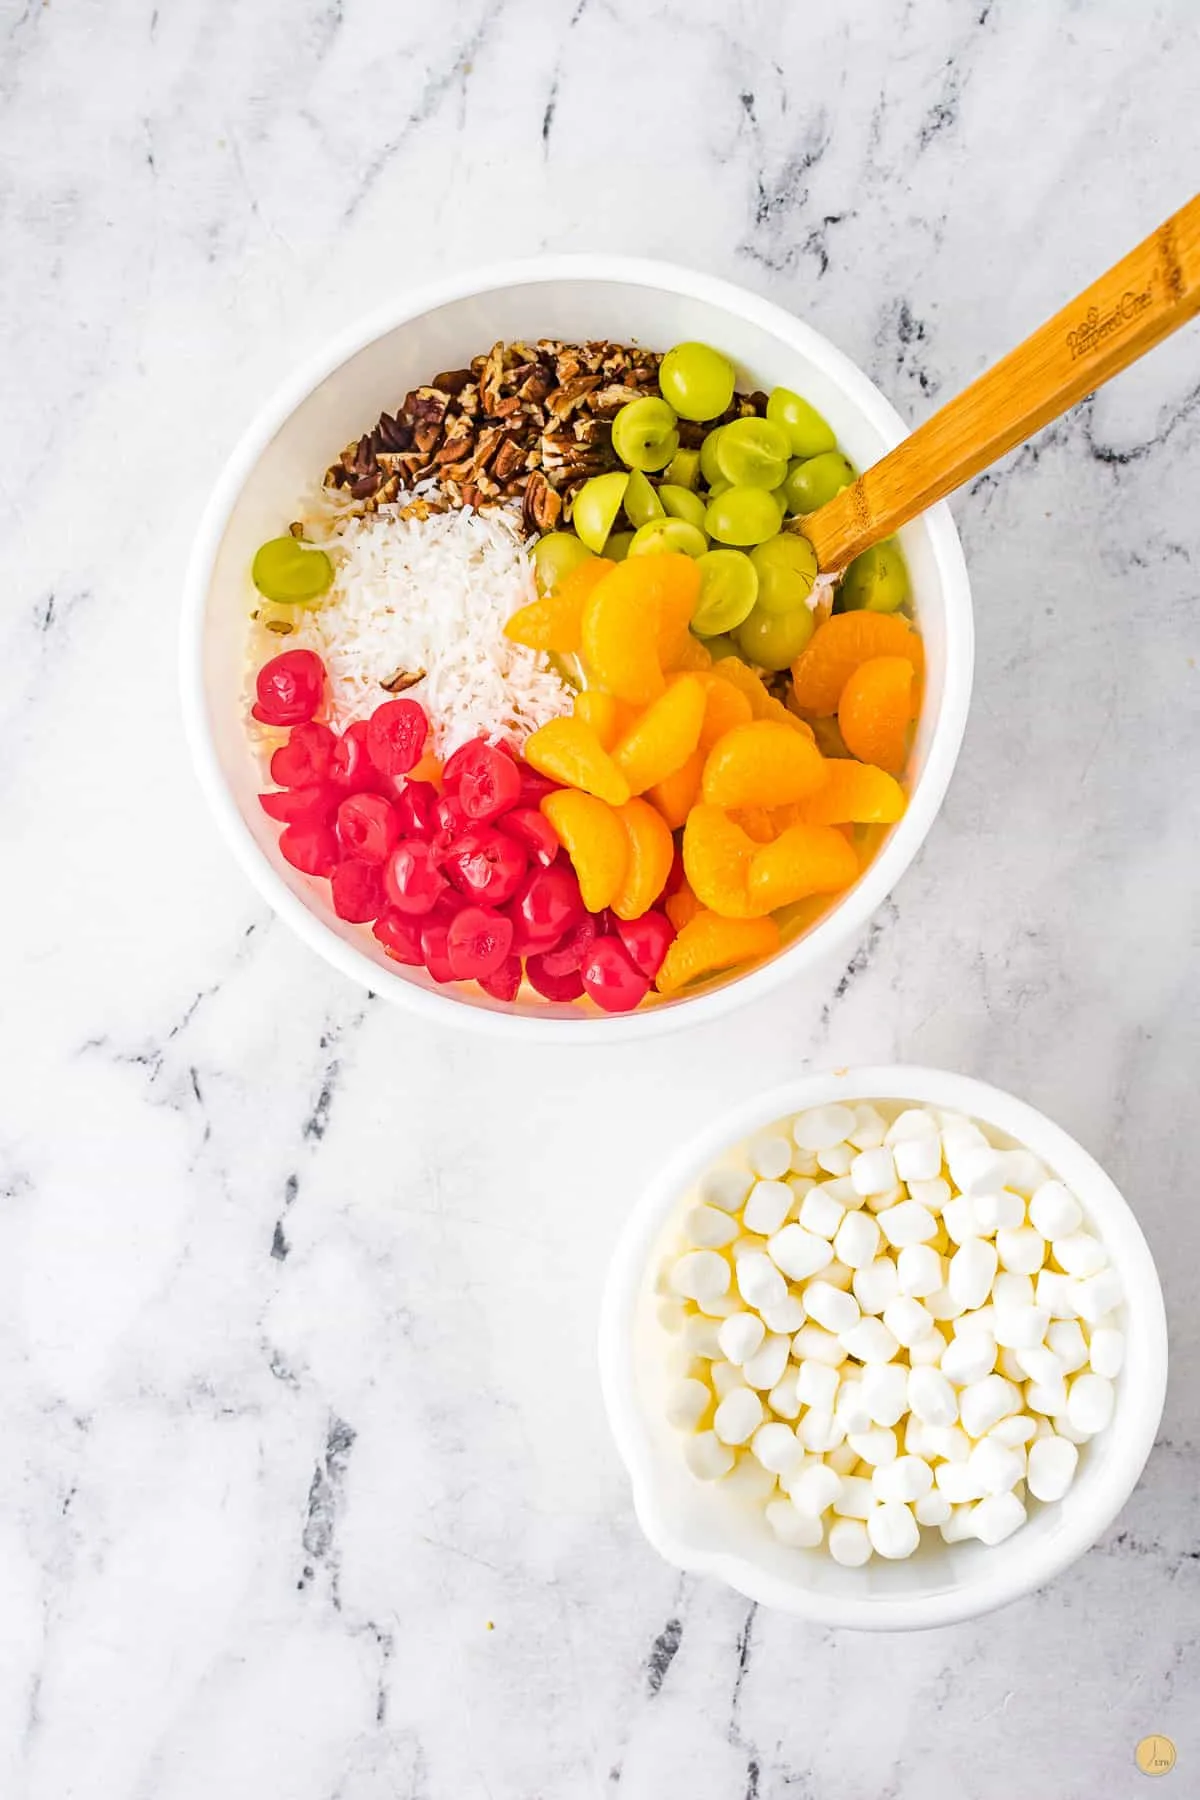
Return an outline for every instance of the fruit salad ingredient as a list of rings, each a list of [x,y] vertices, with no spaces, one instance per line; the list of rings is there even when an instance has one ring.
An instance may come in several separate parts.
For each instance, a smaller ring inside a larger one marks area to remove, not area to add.
[[[685,824],[690,811],[699,799],[706,756],[703,749],[696,749],[677,770],[647,790],[647,797],[659,812],[671,830],[679,829]]]
[[[635,921],[645,914],[662,893],[671,870],[674,856],[674,845],[670,829],[653,806],[645,800],[634,798],[617,810],[617,816],[625,832],[627,844],[627,860],[620,883],[608,904],[618,920]]]
[[[629,546],[628,555],[632,557],[672,552],[698,558],[708,550],[708,541],[702,529],[680,517],[664,516],[638,528]]]
[[[338,917],[349,922],[366,923],[373,921],[384,908],[385,902],[383,882],[380,868],[377,862],[349,858],[340,862],[330,875],[331,894],[334,910]]]
[[[735,484],[710,501],[705,514],[705,528],[709,536],[721,544],[733,546],[749,546],[761,544],[779,532],[781,521],[780,507],[767,488]]]
[[[683,926],[668,949],[656,978],[656,986],[663,995],[675,994],[687,984],[714,973],[773,954],[779,947],[779,928],[772,919],[734,920],[719,917],[710,912],[700,911]]]
[[[450,922],[447,934],[446,953],[452,971],[456,978],[463,980],[484,978],[494,974],[508,959],[513,938],[513,923],[507,916],[491,908],[468,905],[460,910]]]
[[[521,778],[519,769],[511,756],[485,742],[474,740],[460,749],[446,766],[445,777],[447,784],[453,786],[465,817],[476,822],[492,820],[514,806],[520,794]]]
[[[440,896],[446,892],[448,884],[439,864],[437,853],[431,846],[420,841],[401,843],[393,852],[384,867],[384,886],[388,901],[401,914],[416,916],[428,914]]]
[[[613,750],[613,760],[627,782],[630,794],[638,794],[663,781],[679,769],[697,747],[706,708],[705,686],[696,674],[684,674],[673,679],[667,690],[649,705]]]
[[[627,485],[624,498],[624,508],[627,518],[636,529],[666,516],[666,508],[659,491],[651,483],[645,473],[635,468],[626,477]]]
[[[699,747],[707,752],[721,737],[738,725],[750,723],[754,715],[750,700],[742,690],[710,670],[700,676],[704,693],[704,710],[699,739]]]
[[[749,869],[748,890],[750,904],[756,912],[772,911],[813,895],[839,892],[856,879],[860,869],[854,850],[835,826],[798,824],[788,827],[775,840],[758,848]]]
[[[584,484],[575,496],[572,517],[574,529],[585,546],[596,554],[602,553],[624,499],[629,478],[622,470],[593,477]]]
[[[776,818],[784,825],[795,823],[828,824],[859,823],[893,823],[902,816],[905,808],[904,790],[895,778],[881,769],[845,758],[827,760],[825,780],[817,790]]]
[[[706,639],[731,631],[753,611],[758,591],[758,575],[751,558],[742,551],[727,548],[708,551],[696,560],[701,579],[700,593],[692,621],[692,629]]]
[[[593,554],[574,532],[552,531],[539,538],[534,546],[533,559],[537,587],[543,594],[552,592],[559,587],[572,570],[590,559]]]
[[[906,762],[909,726],[914,716],[915,671],[911,662],[904,656],[870,658],[855,669],[843,688],[838,707],[838,724],[845,744],[855,758],[896,774]]]
[[[683,520],[702,530],[704,521],[705,501],[688,487],[663,482],[657,491],[657,497],[666,515]]]
[[[336,836],[328,824],[313,821],[288,824],[280,835],[279,848],[286,861],[301,872],[315,876],[329,876],[338,863],[339,854]]]
[[[322,700],[325,682],[325,670],[320,658],[309,649],[293,649],[274,657],[259,669],[256,678],[256,702],[252,709],[253,716],[262,723],[273,726],[295,726],[312,720]]]
[[[790,456],[806,460],[836,449],[836,438],[832,429],[818,412],[805,399],[788,389],[778,386],[769,395],[767,405],[767,419],[783,429],[788,439]]]
[[[515,838],[492,826],[480,825],[465,831],[453,841],[441,855],[441,865],[459,890],[469,899],[491,907],[501,907],[519,891],[528,867],[528,858],[524,845]],[[418,844],[407,847],[414,853],[423,847]],[[389,867],[395,868],[395,856]]]
[[[841,604],[846,611],[863,609],[883,613],[893,613],[909,598],[910,590],[907,569],[896,543],[889,541],[865,551],[849,565],[840,585]]]
[[[566,788],[548,796],[542,803],[542,810],[553,826],[573,865],[585,907],[591,912],[598,912],[609,906],[620,891],[625,877],[630,855],[629,837],[615,808],[592,793]]]
[[[534,870],[521,884],[510,908],[516,933],[513,949],[522,952],[545,952],[558,942],[583,916],[585,909],[577,878],[571,869],[561,861],[551,866]]]
[[[415,701],[402,698],[386,702],[376,708],[368,722],[366,744],[371,761],[382,774],[392,776],[407,774],[419,759],[428,735],[428,720],[423,708]]]
[[[862,611],[834,615],[818,627],[793,667],[793,688],[800,708],[816,717],[835,714],[846,681],[860,664],[874,657],[905,656],[919,673],[923,663],[921,640],[906,619],[899,616]]]
[[[801,516],[814,511],[831,500],[855,479],[853,465],[839,452],[831,450],[800,461],[790,468],[783,486],[785,502],[789,513]]]
[[[270,763],[271,778],[279,787],[298,788],[323,780],[328,776],[337,739],[326,725],[311,722],[292,727],[287,742],[273,752]]]
[[[552,1002],[567,1003],[581,998],[584,992],[584,984],[578,969],[566,973],[554,974],[545,967],[545,957],[535,954],[528,957],[525,965],[527,978],[536,991]]]
[[[781,534],[750,550],[749,557],[757,576],[757,606],[762,612],[775,616],[792,614],[807,605],[817,574],[816,554],[808,540],[794,533]]]
[[[757,720],[728,732],[710,751],[704,770],[703,789],[705,801],[719,807],[777,806],[805,798],[820,787],[826,774],[825,761],[808,738],[773,720]]]
[[[639,1005],[649,991],[650,979],[636,964],[621,941],[616,936],[605,936],[596,940],[579,967],[585,992],[607,1013],[622,1013],[630,1011]]]
[[[765,419],[751,417],[736,419],[723,427],[715,455],[720,475],[734,487],[742,485],[774,490],[786,476],[789,453],[787,436],[781,428]]]
[[[675,412],[663,399],[647,396],[629,402],[618,411],[612,423],[612,446],[618,457],[630,468],[645,471],[658,471],[669,464],[679,446]]]
[[[645,704],[657,697],[664,689],[663,666],[684,646],[701,582],[696,563],[688,556],[667,554],[622,562],[597,585],[585,608],[583,627],[583,654],[592,681],[628,702]]]
[[[676,932],[665,913],[653,909],[630,921],[618,918],[616,928],[617,934],[636,966],[651,980],[656,977]]]
[[[287,535],[269,541],[260,546],[253,559],[251,573],[254,584],[267,599],[280,604],[297,605],[311,604],[325,594],[333,583],[334,571],[330,558],[323,550],[307,545],[295,536]]]
[[[620,805],[631,796],[627,779],[602,745],[594,729],[581,718],[571,717],[551,721],[530,737],[525,746],[525,756],[534,769],[558,782],[593,795],[614,805]]]
[[[815,621],[812,614],[804,604],[788,614],[772,614],[758,605],[736,631],[737,642],[747,660],[770,671],[778,671],[789,667],[801,653],[813,635]]]
[[[694,807],[688,817],[683,836],[683,860],[688,883],[702,906],[726,919],[744,919],[770,911],[768,905],[756,905],[751,899],[749,889],[750,871],[759,846],[721,807],[703,803]]]
[[[380,794],[361,793],[344,798],[338,807],[336,825],[338,838],[348,856],[369,864],[379,865],[385,862],[401,835],[401,821],[398,809]]]
[[[659,369],[659,384],[664,398],[679,417],[696,423],[717,417],[728,408],[733,397],[735,378],[733,366],[721,352],[704,343],[688,341],[674,346],[664,357]]]
[[[553,590],[518,610],[505,624],[504,635],[513,642],[537,650],[569,655],[576,654],[581,649],[583,612],[590,592],[615,564],[607,558],[590,555],[587,561],[577,564],[566,573]]]

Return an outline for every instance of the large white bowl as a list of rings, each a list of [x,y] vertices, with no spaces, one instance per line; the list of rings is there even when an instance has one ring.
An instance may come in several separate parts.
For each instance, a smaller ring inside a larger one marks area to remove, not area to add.
[[[459,276],[412,293],[355,327],[306,365],[264,407],[230,458],[205,512],[187,574],[182,625],[182,708],[199,778],[219,825],[239,862],[269,905],[322,957],[350,977],[426,1017],[510,1036],[540,1034],[561,1040],[631,1037],[711,1017],[782,983],[858,930],[911,862],[941,805],[959,749],[972,684],[973,634],[968,581],[957,533],[943,504],[901,532],[927,655],[925,702],[915,744],[911,804],[857,884],[824,918],[765,965],[692,995],[611,1018],[543,1004],[500,1006],[472,986],[441,989],[423,973],[391,962],[366,930],[337,920],[320,885],[289,867],[277,849],[277,829],[257,805],[261,776],[246,737],[243,702],[248,600],[246,572],[258,543],[277,534],[341,448],[434,371],[459,365],[497,340],[543,337],[633,339],[661,349],[686,338],[711,341],[734,359],[743,389],[785,384],[799,390],[825,414],[852,460],[866,467],[906,435],[903,421],[866,376],[821,335],[771,303],[722,281],[669,265],[605,256],[580,256],[509,265]]]
[[[1140,1477],[1154,1440],[1163,1407],[1167,1372],[1167,1337],[1162,1295],[1150,1251],[1131,1209],[1103,1170],[1066,1132],[1025,1103],[977,1080],[928,1068],[884,1067],[814,1075],[765,1094],[707,1129],[660,1173],[634,1206],[612,1260],[602,1306],[599,1350],[602,1387],[610,1425],[632,1481],[635,1512],[649,1540],[667,1560],[685,1569],[714,1575],[754,1600],[830,1625],[878,1630],[914,1629],[949,1624],[988,1612],[1045,1583],[1088,1549],[1115,1518]],[[963,1112],[1036,1153],[1075,1193],[1123,1278],[1127,1347],[1111,1426],[1082,1450],[1077,1478],[1060,1504],[1034,1507],[1026,1525],[996,1548],[972,1542],[949,1546],[927,1531],[920,1550],[906,1562],[871,1561],[861,1569],[840,1568],[824,1550],[804,1551],[783,1546],[774,1538],[762,1514],[717,1484],[697,1482],[685,1468],[680,1436],[664,1422],[664,1393],[669,1380],[666,1337],[657,1318],[655,1272],[675,1233],[681,1203],[704,1168],[753,1132],[798,1110],[835,1101],[906,1101]]]

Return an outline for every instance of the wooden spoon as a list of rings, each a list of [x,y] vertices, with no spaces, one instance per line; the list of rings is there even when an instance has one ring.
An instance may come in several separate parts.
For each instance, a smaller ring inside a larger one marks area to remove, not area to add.
[[[851,560],[960,486],[1148,351],[1200,310],[1200,194],[1171,216],[1158,230],[833,499],[812,513],[788,523],[812,543],[822,572],[840,574]]]

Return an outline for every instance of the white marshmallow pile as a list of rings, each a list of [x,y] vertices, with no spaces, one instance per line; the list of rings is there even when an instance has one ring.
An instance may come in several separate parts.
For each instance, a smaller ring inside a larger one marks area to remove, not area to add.
[[[1061,1500],[1075,1477],[1079,1446],[1109,1425],[1124,1351],[1121,1281],[1073,1195],[1028,1150],[995,1148],[979,1125],[960,1115],[912,1107],[834,1104],[813,1109],[760,1134],[736,1157],[708,1170],[682,1222],[686,1246],[660,1274],[662,1325],[675,1336],[683,1371],[667,1401],[668,1421],[687,1437],[683,1454],[697,1479],[727,1481],[758,1507],[783,1543],[827,1551],[844,1566],[911,1556],[927,1527],[947,1541],[999,1544],[1025,1523],[1029,1503]]]

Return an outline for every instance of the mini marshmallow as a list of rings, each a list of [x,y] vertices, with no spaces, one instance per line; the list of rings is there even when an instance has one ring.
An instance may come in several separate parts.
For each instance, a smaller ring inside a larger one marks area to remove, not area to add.
[[[835,1177],[842,1177],[849,1174],[856,1153],[848,1144],[841,1143],[817,1152],[817,1161],[820,1168]]]
[[[848,1134],[848,1141],[858,1149],[863,1151],[877,1147],[884,1142],[887,1128],[885,1119],[873,1106],[859,1103],[854,1109],[855,1124],[853,1130]]]
[[[1050,1385],[1062,1379],[1067,1372],[1061,1359],[1046,1344],[1040,1343],[1016,1349],[1016,1357],[1022,1371],[1022,1378]]]
[[[675,1430],[694,1431],[709,1405],[712,1397],[706,1384],[694,1378],[684,1378],[674,1384],[666,1399],[665,1414],[667,1421]]]
[[[938,1490],[954,1506],[982,1499],[983,1491],[976,1476],[970,1470],[967,1462],[954,1463],[940,1462],[935,1469],[935,1480]]]
[[[907,1192],[903,1184],[898,1183],[880,1193],[865,1197],[861,1204],[871,1213],[877,1215],[891,1207],[908,1200]]]
[[[876,1504],[871,1479],[851,1476],[843,1478],[840,1491],[832,1503],[833,1511],[841,1517],[863,1520],[867,1519]]]
[[[902,1142],[924,1137],[939,1138],[939,1123],[932,1113],[922,1108],[909,1108],[902,1111],[887,1129],[884,1141],[892,1148]]]
[[[883,1324],[903,1347],[907,1348],[927,1337],[935,1328],[932,1316],[919,1300],[909,1297],[899,1296],[885,1306],[882,1318]]]
[[[1025,1505],[1012,1491],[988,1496],[972,1509],[972,1525],[974,1534],[985,1545],[994,1546],[1004,1541],[1025,1523],[1027,1516]]]
[[[1002,1270],[997,1276],[993,1285],[990,1304],[994,1306],[1003,1304],[1029,1306],[1035,1304],[1035,1289],[1032,1277],[1027,1274],[1020,1274]]]
[[[818,1325],[806,1324],[792,1338],[792,1353],[800,1363],[807,1359],[825,1363],[835,1369],[845,1362],[848,1353],[838,1337]]]
[[[763,1421],[763,1408],[758,1394],[747,1387],[742,1386],[733,1389],[721,1400],[714,1413],[713,1430],[720,1441],[729,1445],[741,1445],[748,1441]]]
[[[791,1141],[780,1132],[766,1132],[755,1137],[748,1146],[747,1156],[751,1169],[762,1179],[775,1181],[789,1170],[793,1148]]]
[[[808,1283],[804,1289],[803,1302],[807,1314],[819,1324],[835,1334],[853,1327],[861,1316],[859,1304],[853,1295],[831,1286],[818,1278]]]
[[[815,1462],[803,1469],[798,1478],[789,1488],[789,1496],[794,1506],[800,1511],[819,1516],[836,1503],[843,1489],[843,1478],[825,1463]]]
[[[897,1249],[926,1243],[937,1234],[937,1222],[932,1213],[915,1201],[905,1200],[876,1214],[880,1228],[889,1244]]]
[[[896,1263],[899,1293],[906,1296],[922,1299],[936,1291],[943,1285],[946,1270],[941,1257],[928,1243],[912,1243],[902,1248]]]
[[[934,1329],[925,1337],[908,1347],[908,1358],[910,1366],[914,1368],[923,1365],[939,1365],[946,1346],[946,1341],[938,1330]]]
[[[1123,1301],[1123,1290],[1120,1278],[1115,1269],[1108,1267],[1084,1279],[1073,1281],[1068,1290],[1073,1306],[1080,1317],[1089,1324],[1095,1325]]]
[[[729,1248],[729,1252],[735,1267],[742,1257],[751,1253],[766,1254],[767,1239],[759,1233],[744,1232],[734,1239]]]
[[[827,1539],[829,1554],[840,1566],[856,1568],[862,1566],[871,1558],[872,1548],[865,1524],[857,1518],[840,1518],[831,1525]]]
[[[675,1292],[685,1298],[697,1301],[721,1297],[727,1292],[730,1282],[730,1270],[728,1262],[715,1251],[706,1249],[687,1252],[676,1261],[670,1273],[670,1284]]]
[[[746,1386],[740,1368],[728,1362],[714,1361],[710,1370],[711,1383],[718,1399],[722,1399],[736,1388]]]
[[[959,1195],[946,1202],[941,1217],[950,1238],[956,1245],[961,1245],[974,1238],[982,1236],[982,1223],[974,1200],[966,1196]]]
[[[1023,1478],[1025,1471],[1025,1459],[1021,1453],[986,1435],[973,1448],[965,1466],[976,1481],[985,1496],[1008,1492]]]
[[[972,1201],[981,1236],[994,1236],[1001,1229],[1015,1229],[1024,1226],[1026,1211],[1025,1204],[1021,1197],[1010,1190],[1005,1189],[998,1192],[974,1195]]]
[[[880,1240],[880,1229],[875,1219],[863,1212],[850,1212],[844,1219],[839,1227],[834,1240],[834,1246],[838,1258],[854,1269],[864,1268],[874,1260],[877,1254]]]
[[[1032,1347],[1042,1342],[1049,1325],[1049,1315],[1046,1310],[1032,1305],[996,1304],[994,1312],[993,1332],[998,1345],[1015,1350]]]
[[[781,1332],[791,1335],[804,1324],[806,1316],[804,1307],[800,1297],[789,1292],[783,1300],[775,1304],[764,1306],[761,1310],[761,1317],[768,1330],[777,1333]]]
[[[847,1433],[847,1439],[861,1460],[875,1467],[895,1460],[900,1452],[895,1430],[873,1425],[867,1432]]]
[[[673,1336],[683,1332],[689,1316],[683,1303],[673,1299],[663,1299],[658,1304],[656,1314],[661,1329]]]
[[[856,1191],[848,1176],[830,1178],[819,1183],[820,1188],[827,1198],[835,1200],[846,1211],[853,1211],[861,1209],[863,1205],[863,1199]]]
[[[1021,1392],[1012,1382],[996,1374],[992,1374],[964,1387],[959,1396],[959,1408],[963,1429],[973,1438],[979,1438],[993,1425],[1009,1414],[1019,1410],[1022,1402]]]
[[[1072,1285],[1071,1279],[1062,1273],[1043,1267],[1037,1274],[1035,1281],[1035,1303],[1048,1309],[1053,1320],[1073,1319],[1075,1315],[1070,1293]]]
[[[738,1234],[737,1225],[729,1214],[707,1204],[701,1204],[691,1208],[685,1216],[683,1224],[686,1237],[695,1245],[717,1249],[731,1242]]]
[[[952,1509],[951,1503],[941,1491],[934,1488],[916,1501],[914,1508],[915,1517],[921,1526],[936,1527],[942,1525],[951,1517]]]
[[[802,1463],[804,1455],[803,1447],[790,1426],[780,1421],[768,1421],[756,1430],[751,1441],[751,1451],[764,1468],[778,1475],[787,1475]]]
[[[706,1203],[728,1213],[736,1213],[742,1206],[753,1184],[753,1176],[745,1169],[724,1166],[708,1170],[702,1178],[699,1187],[701,1199]]]
[[[721,1353],[728,1362],[740,1366],[760,1348],[765,1336],[765,1328],[762,1320],[754,1312],[735,1312],[721,1322],[717,1335],[718,1343]]]
[[[968,1310],[982,1306],[990,1292],[997,1269],[997,1254],[994,1246],[988,1241],[976,1238],[968,1238],[949,1260],[948,1286],[952,1295]]]
[[[691,1314],[686,1317],[681,1336],[683,1347],[691,1357],[698,1357],[712,1360],[721,1354],[719,1339],[720,1321],[702,1314]]]
[[[918,1526],[910,1508],[898,1500],[883,1503],[876,1507],[866,1522],[867,1532],[872,1546],[876,1553],[890,1560],[898,1560],[911,1556],[918,1546],[920,1535]]]
[[[796,1385],[797,1395],[802,1404],[820,1411],[834,1411],[839,1389],[839,1378],[837,1370],[824,1363],[810,1359],[800,1362]]]
[[[951,1186],[944,1178],[939,1176],[929,1180],[908,1180],[908,1190],[910,1198],[923,1205],[936,1216],[943,1215],[945,1205],[953,1198]]]
[[[998,1350],[996,1365],[996,1371],[1019,1387],[1026,1379],[1025,1372],[1013,1348],[1005,1346]]]
[[[966,1335],[974,1331],[982,1330],[994,1334],[994,1307],[990,1301],[983,1306],[970,1311],[964,1311],[953,1321],[952,1330],[955,1337]]]
[[[1046,1249],[1046,1241],[1032,1226],[1021,1226],[1015,1229],[998,1229],[996,1235],[996,1247],[1000,1264],[1009,1271],[1032,1275],[1042,1266]]]
[[[1114,1408],[1115,1394],[1113,1383],[1102,1376],[1089,1371],[1075,1375],[1068,1388],[1067,1416],[1074,1430],[1091,1436],[1105,1429],[1111,1420]]]
[[[1107,1264],[1108,1257],[1103,1245],[1089,1232],[1081,1230],[1053,1240],[1052,1249],[1055,1260],[1068,1275],[1081,1279],[1095,1274]]]
[[[1037,1435],[1038,1423],[1027,1414],[1012,1414],[1003,1419],[990,1429],[986,1436],[1010,1448],[1021,1448]]]
[[[749,1387],[760,1390],[770,1390],[776,1386],[788,1365],[791,1343],[789,1335],[772,1333],[766,1335],[761,1345],[743,1364],[742,1371],[745,1382]]]
[[[907,1399],[912,1412],[926,1427],[941,1428],[953,1426],[959,1411],[957,1396],[951,1383],[941,1369],[930,1367],[918,1367],[910,1371],[907,1383]]]
[[[981,1381],[994,1370],[996,1361],[997,1345],[991,1332],[981,1329],[963,1333],[946,1346],[940,1365],[943,1375],[956,1386],[963,1387]]]
[[[706,1481],[717,1480],[724,1476],[733,1468],[735,1461],[734,1452],[718,1439],[712,1429],[697,1433],[689,1438],[684,1448],[684,1457],[690,1471],[696,1478]]]
[[[957,1319],[967,1308],[955,1297],[948,1285],[925,1297],[925,1303],[932,1317],[937,1321],[949,1321]]]
[[[883,1363],[891,1361],[895,1356],[899,1347],[898,1340],[881,1319],[867,1315],[849,1330],[838,1334],[840,1342],[848,1354],[865,1363]]]
[[[820,1271],[820,1278],[829,1285],[847,1293],[851,1290],[854,1272],[847,1264],[841,1262],[836,1257]]]
[[[913,1503],[932,1490],[933,1484],[933,1472],[928,1462],[918,1456],[905,1454],[888,1463],[876,1467],[872,1479],[872,1485],[875,1496],[880,1502],[895,1501]]]
[[[799,1418],[802,1408],[802,1404],[798,1396],[796,1374],[789,1368],[784,1374],[777,1386],[770,1391],[767,1398],[771,1411],[780,1419],[793,1422]]]
[[[1124,1359],[1125,1343],[1124,1332],[1114,1327],[1097,1327],[1091,1334],[1089,1349],[1089,1362],[1094,1373],[1111,1380],[1119,1374]]]
[[[815,1184],[804,1196],[796,1215],[799,1223],[805,1230],[819,1237],[833,1240],[847,1209],[833,1196],[828,1193],[829,1184]]]
[[[777,1539],[791,1547],[804,1548],[815,1548],[820,1545],[824,1534],[824,1529],[819,1517],[799,1512],[789,1499],[772,1501],[765,1508],[765,1517]]]
[[[895,1427],[907,1409],[909,1373],[901,1363],[874,1363],[864,1368],[861,1378],[862,1400],[873,1424],[884,1427]]]
[[[1070,1421],[1065,1410],[1058,1414],[1050,1415],[1050,1421],[1055,1434],[1077,1446],[1086,1444],[1092,1434],[1090,1432],[1077,1430]]]
[[[897,1143],[892,1152],[896,1176],[903,1182],[932,1180],[939,1177],[941,1169],[941,1147],[938,1138],[930,1133]]]
[[[794,1198],[791,1188],[783,1181],[763,1179],[757,1182],[746,1201],[742,1217],[747,1231],[769,1237],[780,1229],[791,1210]]]
[[[739,1457],[734,1468],[724,1479],[724,1492],[735,1497],[740,1503],[753,1508],[763,1508],[769,1500],[777,1497],[777,1478],[752,1456]]]
[[[794,1281],[802,1281],[815,1274],[833,1259],[833,1249],[829,1241],[807,1231],[803,1226],[794,1222],[785,1225],[768,1240],[768,1254],[777,1268]]]
[[[1029,1449],[1026,1479],[1031,1493],[1039,1500],[1046,1502],[1056,1502],[1064,1496],[1074,1479],[1078,1463],[1078,1450],[1074,1444],[1056,1435],[1037,1438]]]
[[[755,1252],[739,1258],[737,1264],[737,1285],[742,1297],[751,1308],[777,1304],[787,1296],[787,1285],[775,1262],[766,1254]]]
[[[798,1147],[815,1153],[839,1143],[848,1137],[855,1127],[855,1117],[850,1109],[839,1103],[810,1109],[798,1115],[793,1121],[792,1134],[795,1143]]]
[[[975,1508],[970,1503],[951,1506],[949,1517],[941,1523],[939,1528],[942,1539],[949,1545],[969,1540],[976,1536],[972,1516]]]
[[[793,1150],[790,1166],[791,1172],[796,1175],[812,1178],[818,1176],[819,1168],[815,1155],[811,1152],[798,1147]]]
[[[1055,1419],[1066,1410],[1067,1400],[1067,1388],[1065,1380],[1061,1377],[1056,1380],[1045,1382],[1028,1381],[1024,1389],[1026,1409]]]
[[[849,1168],[850,1177],[857,1193],[865,1197],[889,1192],[897,1183],[897,1173],[891,1149],[881,1146],[861,1152],[854,1157]]]
[[[835,1408],[835,1416],[846,1433],[860,1433],[870,1429],[875,1422],[864,1384],[867,1371],[863,1370],[863,1379],[842,1381],[838,1387]]]
[[[926,1460],[932,1460],[932,1451],[929,1446],[928,1440],[930,1428],[909,1411],[900,1428],[903,1453],[916,1456]]]
[[[852,1283],[854,1295],[863,1312],[880,1315],[888,1303],[899,1294],[899,1277],[896,1263],[889,1257],[879,1257],[854,1271]]]
[[[947,1161],[955,1184],[964,1196],[993,1193],[1006,1186],[1009,1166],[1006,1152],[995,1149],[985,1143],[978,1146],[968,1146],[947,1153]]]
[[[1052,1240],[1070,1237],[1079,1231],[1083,1221],[1083,1211],[1076,1199],[1061,1181],[1051,1180],[1038,1187],[1029,1201],[1029,1216],[1031,1224],[1044,1238]]]
[[[841,1425],[832,1413],[825,1411],[810,1410],[804,1414],[797,1428],[799,1437],[806,1449],[816,1454],[824,1454],[836,1448],[844,1439],[845,1434]]]
[[[1025,1147],[1005,1151],[1006,1185],[1027,1198],[1048,1180],[1048,1172],[1041,1160]]]
[[[701,1311],[718,1322],[738,1311],[743,1310],[739,1299],[732,1292],[718,1298],[707,1298],[697,1303]]]

